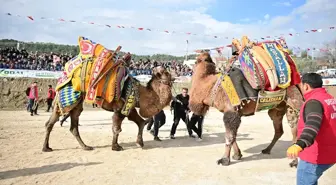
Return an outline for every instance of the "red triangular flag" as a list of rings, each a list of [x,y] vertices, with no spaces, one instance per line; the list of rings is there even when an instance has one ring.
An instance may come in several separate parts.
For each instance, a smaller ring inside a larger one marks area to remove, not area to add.
[[[166,30],[164,32],[168,33],[170,32]]]
[[[138,30],[143,30],[145,28],[138,28]]]
[[[27,16],[29,19],[33,21],[34,20],[32,16]]]
[[[313,32],[317,32],[317,30],[315,28],[314,30],[310,30]]]
[[[89,24],[94,24],[94,22],[90,22]]]
[[[230,45],[225,46],[227,47],[232,47],[231,43]]]
[[[289,33],[290,36],[293,36],[293,34]]]
[[[60,21],[65,21],[65,20],[61,18],[61,19],[58,20]]]
[[[192,33],[188,32],[186,34],[190,35]]]

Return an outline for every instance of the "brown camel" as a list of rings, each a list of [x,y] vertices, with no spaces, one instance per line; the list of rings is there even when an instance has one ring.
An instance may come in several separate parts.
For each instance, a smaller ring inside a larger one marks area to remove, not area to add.
[[[208,111],[209,107],[213,107],[224,113],[223,119],[226,131],[225,134],[225,152],[223,157],[216,162],[226,166],[230,164],[230,156],[231,146],[234,150],[233,160],[239,160],[243,157],[236,141],[237,132],[241,122],[241,117],[253,115],[256,107],[256,101],[243,101],[242,107],[238,110],[229,105],[223,89],[219,86],[215,94],[212,94],[212,90],[218,78],[215,65],[208,53],[201,53],[198,58],[193,70],[192,82],[189,104],[191,111],[199,115],[203,115]],[[283,117],[286,113],[292,132],[293,138],[293,142],[296,142],[297,134],[297,130],[298,112],[288,106],[286,102],[295,101],[303,102],[303,98],[299,90],[299,96],[302,99],[297,100],[292,97],[287,97],[286,101],[281,103],[276,108],[268,110],[268,114],[272,120],[275,133],[272,142],[261,152],[264,154],[270,154],[273,147],[278,140],[283,134],[283,127],[282,123]],[[294,167],[297,163],[296,159],[290,165]],[[296,88],[298,87],[294,86],[292,87]]]
[[[138,85],[139,100],[138,105],[140,115],[145,118],[149,118],[155,115],[170,103],[172,96],[171,91],[173,78],[168,71],[161,67],[153,68],[153,74],[151,79],[146,86]],[[112,119],[112,127],[113,135],[112,146],[112,150],[119,151],[124,150],[118,143],[118,138],[119,134],[122,130],[121,125],[125,117],[121,112],[121,110],[125,102],[120,100],[118,101],[112,101],[112,103],[106,103],[105,100],[102,104],[102,108],[108,111],[114,112]],[[85,150],[92,150],[94,147],[87,146],[82,140],[79,133],[78,127],[79,117],[83,109],[83,105],[85,94],[83,91],[80,101],[70,107],[68,107],[71,121],[70,132],[74,135],[81,147]],[[45,125],[46,129],[46,133],[42,151],[47,152],[53,151],[49,146],[49,140],[50,134],[54,125],[58,120],[60,116],[60,112],[58,106],[54,106],[53,112],[49,119]],[[128,116],[127,115],[128,119],[136,123],[138,127],[138,133],[136,143],[139,147],[144,147],[142,133],[143,135],[143,129],[146,123],[144,119],[140,117],[136,109],[132,108]]]

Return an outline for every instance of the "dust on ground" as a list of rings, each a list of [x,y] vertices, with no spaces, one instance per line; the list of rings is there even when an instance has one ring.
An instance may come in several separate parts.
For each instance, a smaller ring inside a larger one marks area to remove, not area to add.
[[[39,116],[30,116],[26,111],[0,111],[0,184],[68,184],[75,185],[98,184],[129,185],[133,184],[142,185],[154,184],[159,185],[174,184],[185,185],[194,184],[221,185],[225,184],[236,185],[243,185],[247,184],[256,185],[271,185],[295,184],[296,170],[288,167],[290,161],[286,157],[286,151],[291,142],[291,136],[289,126],[284,122],[285,133],[275,146],[271,155],[264,155],[259,152],[269,144],[273,136],[273,130],[272,123],[265,112],[258,113],[254,116],[243,118],[238,137],[238,143],[243,153],[243,159],[239,161],[232,161],[230,166],[218,166],[215,161],[220,158],[224,151],[224,129],[222,121],[222,115],[213,109],[207,114],[204,123],[204,132],[203,141],[199,142],[192,138],[187,137],[185,125],[182,121],[179,125],[175,140],[168,139],[173,117],[169,111],[165,111],[167,118],[167,123],[161,129],[159,134],[164,141],[156,143],[148,132],[144,131],[144,149],[137,148],[135,144],[137,129],[136,123],[125,120],[122,129],[119,140],[125,150],[120,152],[112,151],[111,146],[112,135],[111,124],[111,113],[100,110],[85,110],[80,117],[80,132],[85,144],[96,147],[93,151],[85,151],[80,148],[76,140],[69,131],[69,120],[61,127],[57,122],[51,135],[50,145],[55,151],[46,154],[41,151],[45,135],[44,124],[50,114],[42,112]],[[319,184],[324,185],[334,184],[336,180],[336,167],[334,166],[321,177]]]

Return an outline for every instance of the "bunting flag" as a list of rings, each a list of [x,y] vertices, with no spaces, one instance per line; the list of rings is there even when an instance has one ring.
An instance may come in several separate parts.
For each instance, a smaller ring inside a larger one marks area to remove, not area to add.
[[[216,39],[229,39],[229,37],[225,36],[210,35],[204,34],[199,34],[188,32],[178,32],[166,30],[158,30],[150,28],[137,27],[131,26],[118,25],[114,26],[107,24],[102,24],[94,22],[89,22],[72,20],[68,20],[61,18],[55,18],[39,17],[41,18],[34,17],[30,15],[28,16],[14,15],[10,13],[5,14],[11,16],[21,17],[25,17],[29,19],[31,21],[43,20],[56,21],[62,22],[77,23],[87,24],[101,26],[108,28],[114,28],[112,27],[119,28],[125,28],[136,29],[140,31],[153,31],[160,32],[168,34],[181,34],[192,35],[196,36],[197,35],[215,38]],[[305,33],[311,33],[322,32],[322,29],[312,29],[303,31]],[[293,36],[295,35],[299,37],[300,33],[289,33],[287,34],[280,34],[280,36],[286,36],[284,35]],[[329,30],[335,30],[335,26],[331,26],[325,29]],[[272,38],[272,36],[266,36],[264,37],[260,37],[260,39],[265,40],[265,38],[269,38],[268,39]],[[273,37],[273,38],[277,39],[280,37],[274,36]],[[256,41],[258,40],[256,39],[252,39]]]

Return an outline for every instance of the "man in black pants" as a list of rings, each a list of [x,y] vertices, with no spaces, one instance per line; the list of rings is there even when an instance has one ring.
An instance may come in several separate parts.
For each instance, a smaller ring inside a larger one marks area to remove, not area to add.
[[[203,125],[204,116],[199,116],[193,113],[191,119],[190,117],[189,126],[198,136],[199,141],[200,140],[202,139],[202,135]],[[197,122],[198,126],[196,128],[196,124]]]
[[[171,139],[175,139],[174,135],[175,135],[177,127],[179,123],[180,119],[182,119],[186,124],[187,129],[188,131],[189,137],[191,137],[195,138],[196,137],[192,135],[192,131],[187,124],[189,120],[189,117],[187,117],[187,113],[191,112],[190,111],[188,105],[189,107],[189,99],[188,90],[187,88],[183,88],[182,90],[182,94],[178,94],[177,96],[173,98],[173,100],[171,104],[171,110],[174,110],[174,122],[171,129],[170,137]]]
[[[147,130],[151,132],[150,133],[154,136],[154,140],[157,141],[161,141],[161,140],[158,136],[160,126],[161,128],[166,122],[166,116],[163,110],[162,110],[152,118],[151,119],[148,124],[147,126]],[[154,129],[152,130],[151,128],[154,123]]]

